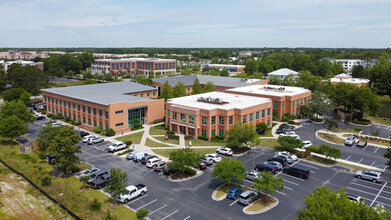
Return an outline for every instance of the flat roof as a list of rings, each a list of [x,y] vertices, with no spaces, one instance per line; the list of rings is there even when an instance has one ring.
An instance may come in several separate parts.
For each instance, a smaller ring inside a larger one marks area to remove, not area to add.
[[[342,83],[341,82],[352,84],[369,83],[370,81],[369,79],[353,78],[332,78],[331,77],[330,82]]]
[[[267,98],[263,98],[241,95],[233,94],[221,92],[210,92],[206,93],[188,96],[170,99],[166,102],[172,104],[173,107],[183,107],[201,109],[207,110],[220,109],[226,110],[233,109],[243,109],[267,103],[271,103],[271,99]],[[209,97],[213,99],[220,99],[222,102],[222,104],[217,104],[199,101],[196,101],[201,97],[205,99]]]
[[[168,61],[177,61],[174,59],[168,59],[152,58],[126,58],[122,59],[95,59],[95,63],[96,61],[105,62],[112,62],[129,61],[145,61],[150,62],[163,61],[161,62]]]
[[[300,74],[299,73],[293,70],[287,68],[283,68],[269,73],[266,75],[271,75],[286,76],[290,74],[296,75]]]
[[[227,90],[228,91],[233,91],[246,93],[253,94],[276,96],[282,97],[283,96],[295,96],[301,94],[310,92],[310,90],[300,87],[285,86],[273,85],[252,85],[250,86],[235,88]]]
[[[127,102],[129,103],[141,101],[152,101],[152,99],[144,98],[131,95],[127,95],[127,93],[132,93],[150,91],[157,89],[153,86],[146,85],[130,81],[125,82],[121,82],[101,83],[89,85],[74,86],[66,87],[43,89],[41,91],[59,95],[68,97],[80,100],[99,104],[106,105],[123,102]]]
[[[223,64],[205,64],[205,65],[213,67],[245,67],[245,65],[237,65]]]

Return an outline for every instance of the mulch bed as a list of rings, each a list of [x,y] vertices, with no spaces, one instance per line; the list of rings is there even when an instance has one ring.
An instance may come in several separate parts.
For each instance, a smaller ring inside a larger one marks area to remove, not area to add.
[[[252,149],[248,147],[239,147],[237,148],[233,148],[232,150],[234,154],[239,154],[244,153]]]
[[[190,175],[186,173],[181,172],[177,172],[177,173],[171,175],[171,178],[174,180],[183,179],[191,177],[193,175]]]

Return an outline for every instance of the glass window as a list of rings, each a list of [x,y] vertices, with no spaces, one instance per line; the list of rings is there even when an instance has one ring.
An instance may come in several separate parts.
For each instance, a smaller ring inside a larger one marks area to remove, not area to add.
[[[59,106],[62,106],[62,100],[59,100]],[[65,105],[66,105],[66,104],[65,103]]]
[[[92,108],[88,107],[88,114],[91,114],[91,109]]]
[[[109,119],[109,115],[108,112],[105,112],[105,119]]]
[[[97,122],[95,120],[93,122],[95,128],[97,126]]]
[[[206,137],[207,135],[207,134],[206,130],[202,130],[201,132],[201,136],[202,136]]]
[[[229,116],[229,124],[233,124],[233,116]]]
[[[307,98],[305,96],[304,101],[305,105],[307,102]]]
[[[212,136],[211,134],[212,138],[214,136],[216,136],[216,130],[212,130]]]
[[[194,124],[194,116],[189,116],[189,122],[190,124]]]
[[[269,117],[271,113],[271,109],[269,107],[267,110],[267,114]]]
[[[91,125],[91,119],[88,119],[88,125]]]
[[[224,136],[224,130],[219,130],[219,136]]]
[[[284,115],[284,112],[282,112],[281,116],[283,119]]]
[[[300,100],[300,105],[304,104],[303,103],[303,99]]]
[[[93,111],[93,115],[96,116],[96,109],[94,107]]]
[[[132,109],[128,110],[128,124],[131,128],[138,120],[138,123],[143,124],[144,124],[145,116],[145,108],[134,108],[136,109]]]
[[[274,115],[277,119],[278,117],[278,112],[273,112],[273,117]]]
[[[80,105],[78,103],[77,108],[79,112],[80,110]]]
[[[71,108],[71,104],[72,103],[68,102],[68,108]]]
[[[177,118],[177,113],[175,112],[173,112],[172,115],[173,120],[176,120]]]
[[[155,92],[153,92],[153,96],[155,96]]]
[[[83,123],[86,123],[86,119],[87,118],[83,117]]]
[[[256,120],[260,119],[259,118],[259,112],[260,111],[256,112]]]
[[[296,101],[296,106],[299,106],[299,100]]]
[[[72,103],[73,109],[74,111],[75,109],[75,105],[76,107],[75,103]]]
[[[108,130],[109,128],[108,124],[105,124],[105,130]]]
[[[273,108],[278,108],[278,102],[273,102]]]
[[[262,118],[266,117],[265,116],[265,110],[262,110]]]
[[[123,110],[119,110],[121,111],[116,111],[115,114],[122,114],[123,112]]]
[[[180,120],[181,122],[185,122],[185,114],[181,114],[180,116]]]
[[[282,108],[284,108],[284,101],[282,101]]]
[[[224,117],[220,116],[219,117],[219,123],[220,125],[224,125]]]
[[[212,125],[216,124],[216,116],[214,116],[211,118],[212,122],[211,123]]]
[[[253,121],[253,113],[251,113],[249,118],[250,122]]]
[[[295,107],[295,101],[292,102],[292,107]]]
[[[80,116],[78,116],[78,122],[81,122]]]
[[[99,127],[102,128],[104,128],[102,126],[102,122],[99,122]]]
[[[202,124],[205,125],[207,124],[207,117],[202,117]]]
[[[141,94],[141,97],[143,97],[143,94]]]
[[[44,101],[46,102],[47,101],[47,97],[45,95],[44,97]]]
[[[299,116],[299,110],[296,111],[296,116]]]
[[[99,110],[99,117],[102,118],[102,110]]]
[[[267,126],[270,127],[270,120],[267,121]]]
[[[247,115],[243,116],[243,124],[247,122],[247,116],[245,116]]]
[[[114,125],[117,127],[122,126],[123,126],[124,123],[118,123]]]
[[[83,106],[82,109],[83,109],[83,113],[85,113],[85,106]]]

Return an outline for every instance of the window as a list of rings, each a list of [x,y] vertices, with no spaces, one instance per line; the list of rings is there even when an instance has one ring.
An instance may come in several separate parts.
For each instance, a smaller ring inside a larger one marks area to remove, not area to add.
[[[247,122],[247,116],[245,116],[247,115],[243,116],[243,124]]]
[[[190,124],[194,124],[194,116],[189,116],[189,122]]]
[[[81,122],[80,116],[78,116],[78,122]]]
[[[118,123],[114,125],[117,127],[122,126],[123,126],[124,123]]]
[[[108,130],[109,128],[108,124],[105,124],[105,130]]]
[[[207,117],[202,117],[202,124],[205,125],[207,124]]]
[[[99,117],[102,118],[102,110],[99,110]]]
[[[68,116],[70,119],[71,117],[71,113],[69,111]]]
[[[96,109],[94,107],[93,111],[93,115],[96,116]]]
[[[278,102],[273,102],[273,108],[278,108]]]
[[[307,102],[307,98],[305,96],[304,101],[305,105]]]
[[[282,108],[284,108],[284,101],[282,101]]]
[[[102,122],[99,122],[99,127],[102,128],[104,128],[102,126]]]
[[[52,98],[52,103],[54,103],[54,98]]]
[[[270,127],[270,120],[267,121],[267,126]]]
[[[206,137],[207,135],[207,134],[206,130],[202,130],[201,132],[201,136],[202,136]]]
[[[292,107],[295,107],[295,101],[292,102]]]
[[[141,97],[143,97],[143,94],[141,94]]]
[[[224,117],[220,116],[219,117],[219,123],[220,125],[224,125]]]
[[[91,114],[91,109],[92,108],[88,107],[88,114]]]
[[[185,122],[185,114],[181,114],[180,116],[180,120],[181,122]]]
[[[273,116],[277,118],[278,118],[278,112],[273,112]]]
[[[267,114],[269,117],[271,113],[271,109],[269,107],[267,110]]]
[[[173,112],[173,116],[172,114],[173,120],[177,120],[177,113],[175,112]]]
[[[83,123],[86,123],[86,119],[87,118],[83,117]]]
[[[262,118],[266,117],[265,116],[265,110],[262,110]]]
[[[296,106],[299,106],[299,100],[296,101]]]
[[[44,96],[44,100],[46,103],[47,99],[46,96]]]
[[[116,111],[115,114],[122,114],[123,112],[123,110],[119,110],[121,111]]]
[[[212,125],[216,124],[216,116],[214,116],[211,118],[212,122],[211,123]]]
[[[153,96],[155,96],[155,92],[153,92]]]
[[[59,106],[62,106],[62,100],[59,100]],[[65,103],[65,105],[66,105],[66,104]]]
[[[71,104],[72,103],[68,102],[68,108],[71,108]]]
[[[95,120],[93,122],[95,128],[97,126],[97,122]]]
[[[215,90],[220,91],[220,89],[218,88]]]
[[[150,94],[148,92],[147,94],[148,98]]]
[[[80,105],[78,103],[77,108],[80,113]]]
[[[219,136],[224,136],[224,130],[219,130]]]
[[[83,106],[82,109],[83,109],[83,113],[85,113],[85,106]]]
[[[109,115],[108,112],[105,112],[105,119],[109,119]]]
[[[282,112],[281,116],[283,119],[284,115],[284,112]]]
[[[300,100],[300,105],[304,104],[303,103],[303,99]]]
[[[51,108],[49,106],[48,109],[49,113],[51,110]]]
[[[249,119],[250,122],[253,121],[253,113],[251,113]]]
[[[75,103],[72,103],[73,109],[74,111],[75,109],[75,105],[76,107]]]
[[[299,110],[296,111],[296,116],[299,116]]]
[[[214,136],[216,136],[216,130],[212,130],[212,136],[211,134],[212,138]]]
[[[229,116],[229,124],[233,124],[233,116]]]
[[[88,119],[88,125],[91,125],[91,119]]]
[[[259,118],[259,112],[260,111],[256,112],[256,120],[260,119]]]

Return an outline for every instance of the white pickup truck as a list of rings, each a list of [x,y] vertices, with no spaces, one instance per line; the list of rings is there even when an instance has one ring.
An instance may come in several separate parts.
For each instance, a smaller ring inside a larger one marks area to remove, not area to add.
[[[122,203],[127,203],[131,200],[139,196],[143,196],[147,191],[147,187],[146,186],[142,184],[135,185],[137,186],[131,185],[126,187],[126,192],[123,194],[117,197],[117,200]]]
[[[108,152],[112,152],[119,151],[119,150],[126,149],[127,147],[127,145],[125,143],[121,142],[117,142],[113,144],[108,147]]]

